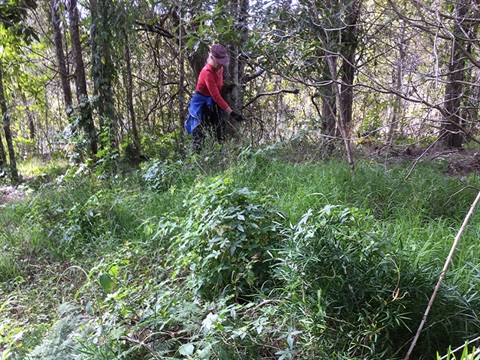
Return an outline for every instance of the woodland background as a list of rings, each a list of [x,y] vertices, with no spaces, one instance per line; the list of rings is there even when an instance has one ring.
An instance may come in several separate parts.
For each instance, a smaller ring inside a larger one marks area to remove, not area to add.
[[[197,75],[203,66],[211,44],[217,42],[227,45],[232,60],[226,72],[224,96],[234,109],[243,113],[247,120],[239,125],[226,118],[230,135],[257,144],[266,144],[304,136],[317,141],[322,153],[338,139],[348,160],[353,165],[352,148],[361,143],[400,150],[416,145],[458,149],[469,143],[476,143],[479,90],[478,34],[479,6],[476,1],[275,1],[66,1],[32,1],[9,0],[1,2],[0,55],[0,99],[4,131],[0,144],[0,166],[8,169],[14,181],[18,180],[16,162],[34,156],[68,155],[78,162],[104,160],[120,155],[136,159],[158,155],[164,142],[175,142],[178,151],[185,149],[187,141],[183,128],[189,99],[194,90]]]
[[[303,359],[470,359],[479,359],[480,323],[479,214],[473,211],[480,187],[478,174],[479,40],[480,7],[477,1],[310,0],[286,1],[0,0],[0,107],[3,125],[0,142],[0,359]],[[226,44],[232,61],[225,72],[224,98],[246,119],[240,123],[223,116],[228,135],[221,145],[209,138],[201,154],[192,154],[183,125],[195,83],[212,43]],[[440,286],[435,288],[460,227],[464,231]],[[415,335],[434,290],[437,294],[424,328]],[[469,208],[473,214],[467,226],[461,227]]]

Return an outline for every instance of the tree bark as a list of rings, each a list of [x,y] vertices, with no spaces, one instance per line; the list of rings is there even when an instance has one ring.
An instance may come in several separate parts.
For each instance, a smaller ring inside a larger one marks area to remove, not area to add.
[[[461,148],[464,137],[458,126],[462,125],[460,113],[463,90],[462,82],[464,81],[465,58],[462,49],[464,42],[464,34],[468,33],[464,21],[469,9],[467,0],[461,0],[455,3],[455,20],[449,65],[448,82],[445,89],[444,110],[444,116],[439,138],[439,142],[442,146],[450,148]]]
[[[68,7],[69,24],[72,47],[73,59],[75,66],[75,73],[74,71],[77,94],[76,92],[81,121],[81,125],[85,133],[87,134],[90,145],[90,152],[92,156],[96,155],[98,150],[96,130],[93,120],[92,110],[88,95],[84,61],[83,60],[82,51],[79,28],[79,17],[77,5],[77,0],[70,0],[70,3]]]
[[[358,43],[356,36],[356,26],[361,6],[362,0],[354,1],[351,12],[347,16],[345,21],[347,24],[346,44],[332,42],[330,35],[331,29],[316,25],[315,30],[316,34],[322,45],[325,55],[326,68],[331,81],[332,99],[335,99],[336,114],[332,112],[331,114],[335,116],[335,125],[341,135],[345,148],[347,160],[353,173],[354,169],[354,164],[349,133],[348,125],[352,117],[353,93],[353,81],[356,69],[353,61]],[[319,12],[316,4],[312,4],[311,9],[316,24],[322,24],[323,19],[319,16]],[[331,9],[333,5],[340,9],[339,4],[328,1],[326,5]],[[338,68],[339,59],[343,60],[341,68],[343,74],[339,75]],[[329,108],[333,110],[331,103]]]
[[[402,21],[402,26],[400,36],[400,40],[398,44],[398,54],[397,63],[392,76],[392,81],[394,85],[395,90],[397,94],[401,94],[403,91],[403,86],[404,64],[406,55],[405,46],[406,48],[405,37],[405,22]],[[388,128],[387,141],[388,146],[393,146],[394,138],[401,112],[402,102],[402,98],[394,93],[393,96],[391,110]]]
[[[3,127],[7,144],[9,158],[11,177],[13,183],[19,183],[19,176],[16,163],[16,158],[13,143],[13,138],[12,133],[10,127],[10,117],[8,111],[7,103],[4,90],[3,83],[3,65],[0,60],[0,105],[3,121]],[[4,162],[5,155],[2,156],[2,161],[6,164],[6,158]],[[1,150],[4,155],[3,143],[1,146]]]
[[[133,140],[136,155],[140,155],[140,139],[137,127],[136,116],[134,107],[133,96],[133,84],[132,69],[131,60],[130,43],[130,39],[128,34],[125,30],[125,50],[126,72],[126,86],[127,106],[130,117]]]
[[[322,126],[322,130],[329,136],[337,137],[339,133],[336,123],[336,115],[337,111],[336,106],[336,100],[334,94],[333,83],[328,84],[330,85],[325,86],[321,89],[321,93],[322,105],[321,109],[323,121]],[[323,70],[324,74],[330,74],[329,68],[326,61],[323,67],[325,69]],[[332,81],[331,77],[325,76],[324,81]]]
[[[345,19],[346,28],[342,35],[341,53],[342,55],[342,81],[340,89],[343,107],[342,108],[344,112],[343,117],[345,124],[351,123],[353,111],[353,86],[356,70],[355,57],[358,45],[358,29],[357,24],[360,14],[362,0],[357,0],[352,2],[350,12],[346,14]]]
[[[112,10],[113,3],[108,0],[90,0],[90,4],[92,20],[91,30],[92,52],[92,76],[94,84],[94,92],[98,99],[97,105],[100,127],[100,131],[102,134],[102,147],[109,147],[112,149],[118,146],[116,139],[117,125],[115,119],[115,109],[112,88],[114,73],[114,66],[111,55],[112,39],[111,29],[108,16]]]
[[[3,88],[3,74],[2,63],[0,59],[0,104],[2,113],[3,115],[3,110],[7,108],[6,106],[6,102],[4,93]],[[2,137],[0,131],[0,170],[7,165],[7,159]],[[3,120],[1,124],[1,128],[3,129]]]
[[[73,108],[72,93],[69,80],[69,74],[67,69],[65,53],[64,52],[61,28],[60,25],[60,18],[58,12],[58,7],[59,3],[55,0],[50,0],[50,4],[51,18],[53,33],[55,49],[59,72],[66,110],[67,115],[69,119],[73,112]]]
[[[228,70],[224,76],[224,88],[222,94],[229,105],[236,112],[242,112],[244,101],[245,63],[241,56],[244,47],[247,40],[248,32],[247,22],[248,18],[249,0],[234,0],[229,3],[230,9],[230,14],[234,20],[236,30],[235,32],[241,35],[238,42],[230,44],[230,61],[228,65]],[[226,124],[226,132],[231,135],[235,135],[236,129],[229,120]]]
[[[183,49],[183,26],[179,26],[179,37],[178,41],[179,61],[179,115],[180,121],[179,125],[180,129],[180,146],[182,150],[185,144],[184,135],[185,137],[184,124],[187,117],[185,109],[185,89],[184,85],[185,79],[185,66],[184,68],[185,57]],[[183,0],[181,2],[178,13],[179,22],[182,23],[183,9]]]

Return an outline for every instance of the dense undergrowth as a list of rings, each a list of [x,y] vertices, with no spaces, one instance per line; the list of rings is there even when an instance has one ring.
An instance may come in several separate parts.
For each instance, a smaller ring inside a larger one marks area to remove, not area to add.
[[[411,164],[385,166],[369,161],[358,161],[354,175],[346,163],[337,159],[297,164],[287,161],[282,147],[230,152],[225,147],[186,160],[170,161],[155,159],[143,164],[140,170],[103,174],[75,168],[52,177],[22,201],[0,205],[0,353],[3,359],[399,359],[404,356],[420,322],[454,238],[478,190],[479,180],[475,175],[460,179],[444,176],[442,165],[420,163],[407,178]],[[413,355],[415,359],[431,359],[480,335],[479,216],[475,214],[464,234]]]

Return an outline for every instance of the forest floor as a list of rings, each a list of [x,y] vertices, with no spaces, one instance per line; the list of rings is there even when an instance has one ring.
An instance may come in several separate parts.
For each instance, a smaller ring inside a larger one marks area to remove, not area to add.
[[[374,159],[378,162],[387,165],[395,164],[401,162],[406,163],[410,163],[413,169],[419,163],[424,162],[441,163],[446,166],[445,175],[450,176],[466,176],[473,173],[480,173],[480,151],[476,149],[433,149],[416,147],[412,148],[406,148],[394,149],[386,147],[358,146],[355,151],[357,159],[365,158]]]
[[[23,199],[27,196],[26,195],[24,191],[16,187],[12,186],[0,186],[0,205],[9,202],[18,201]]]

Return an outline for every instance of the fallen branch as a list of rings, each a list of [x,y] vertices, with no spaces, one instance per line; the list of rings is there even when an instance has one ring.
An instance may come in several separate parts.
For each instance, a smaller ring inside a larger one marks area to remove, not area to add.
[[[287,90],[289,89],[281,89],[276,91],[271,92],[267,92],[259,93],[252,99],[246,104],[245,103],[244,107],[247,107],[257,100],[259,98],[263,96],[278,95],[276,94],[285,93],[299,94],[299,89]]]
[[[406,355],[404,360],[408,360],[411,355],[422,330],[426,322],[427,317],[432,306],[437,293],[444,279],[448,266],[452,259],[455,250],[458,244],[460,237],[465,229],[467,225],[469,220],[472,215],[477,204],[480,200],[480,191],[472,204],[470,209],[465,218],[459,231],[455,238],[449,254],[447,258],[439,279],[432,295],[430,299],[422,320],[416,334]]]
[[[130,342],[138,344],[144,347],[151,353],[154,358],[158,360],[162,360],[162,359],[152,347],[141,340],[134,338],[130,336],[122,336],[121,339],[123,340],[130,341]]]

